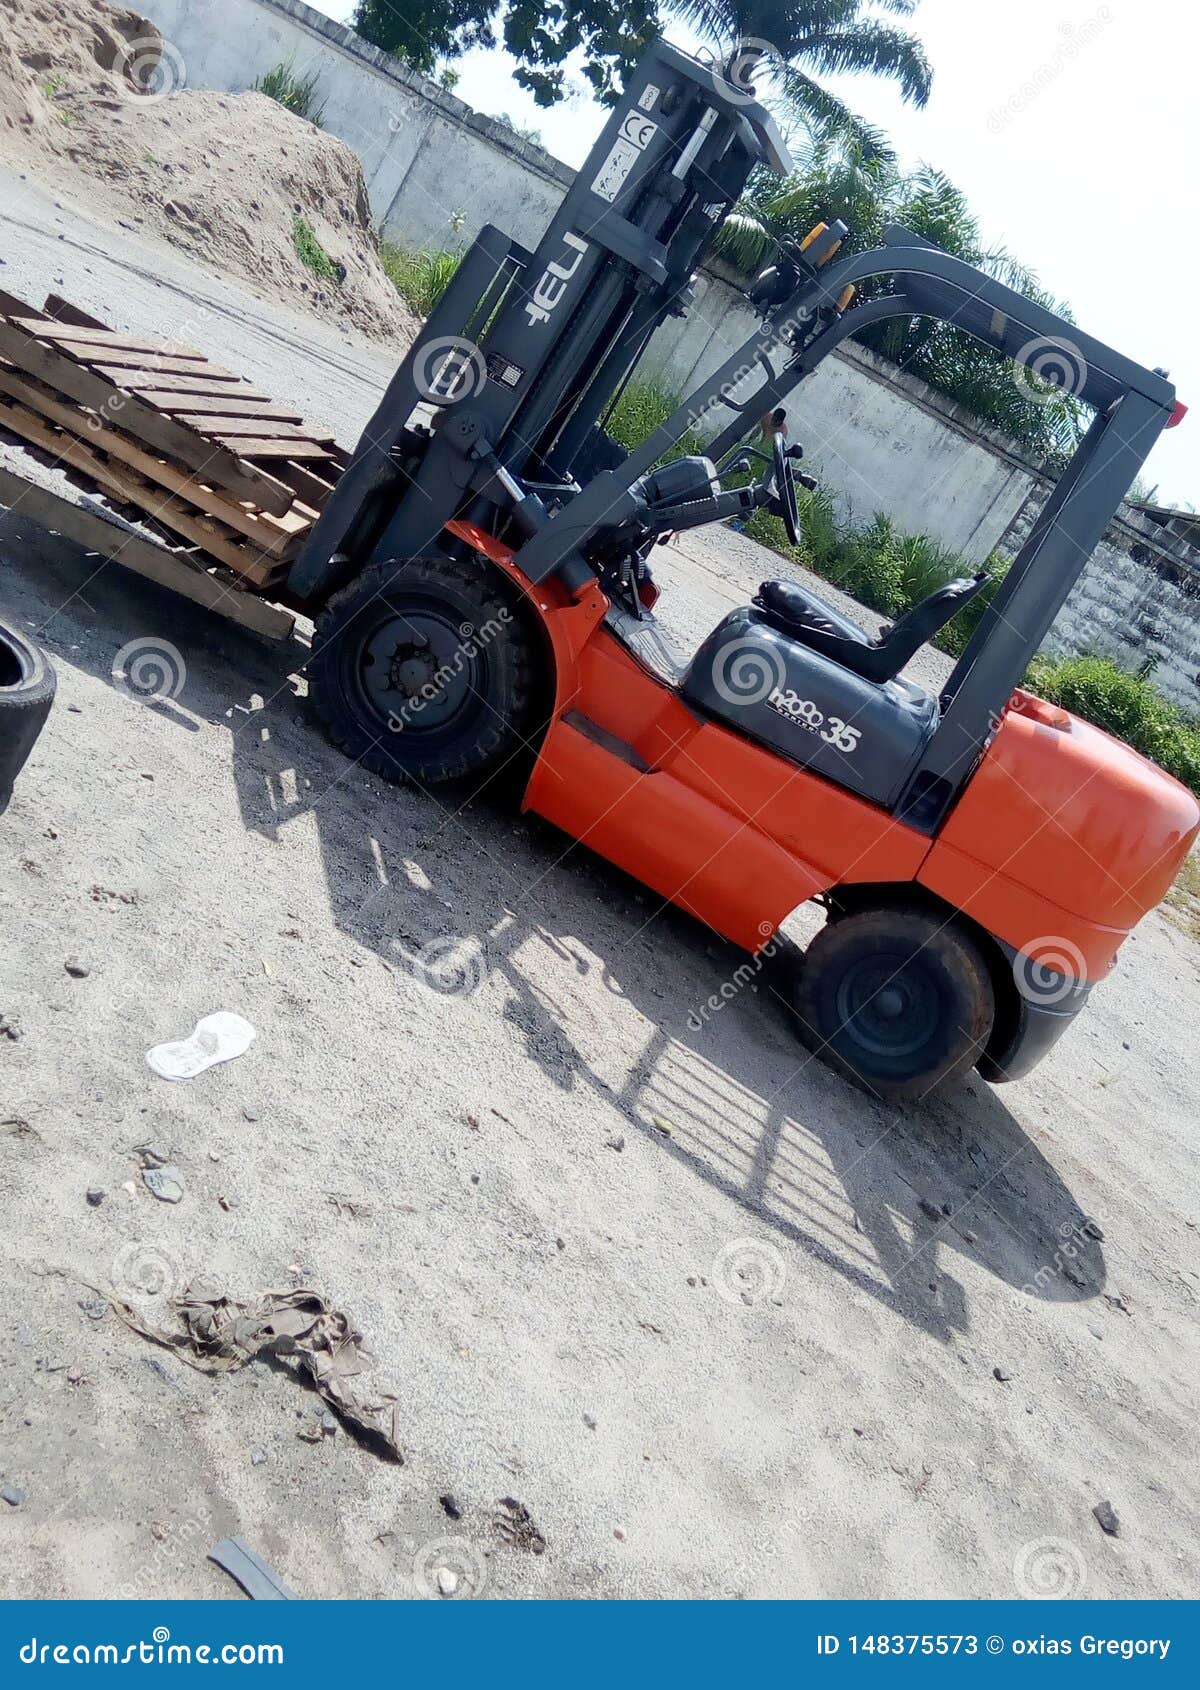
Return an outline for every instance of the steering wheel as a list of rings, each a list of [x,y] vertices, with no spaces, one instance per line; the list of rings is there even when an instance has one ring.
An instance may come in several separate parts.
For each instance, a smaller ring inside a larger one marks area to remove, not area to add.
[[[789,457],[782,428],[772,435],[773,473],[773,494],[770,509],[782,519],[789,542],[793,545],[800,545],[796,486],[792,462]]]

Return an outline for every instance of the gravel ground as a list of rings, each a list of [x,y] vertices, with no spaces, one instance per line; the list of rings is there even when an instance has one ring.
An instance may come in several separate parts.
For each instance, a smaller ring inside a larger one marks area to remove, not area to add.
[[[1196,1116],[1200,948],[1165,916],[1150,917],[1070,1035],[1030,1080],[901,1111],[877,1107],[802,1052],[765,970],[704,1014],[741,956],[542,824],[386,789],[333,751],[304,713],[299,646],[276,651],[24,523],[19,510],[0,519],[0,614],[40,635],[59,670],[59,699],[0,830],[0,1013],[19,1036],[0,1036],[0,1169],[6,1193],[0,1442],[2,1586],[7,1595],[219,1597],[233,1588],[204,1556],[221,1535],[242,1533],[303,1596],[408,1597],[436,1590],[439,1567],[495,1596],[1190,1596],[1200,1541],[1194,1390],[1198,1345]],[[395,355],[258,300],[148,241],[65,208],[26,182],[2,180],[0,284],[37,302],[52,285],[121,325],[200,338],[213,354],[353,439]],[[212,1377],[187,1368],[107,1314],[93,1287],[115,1285],[155,1319],[168,1319],[164,1294],[199,1276],[244,1299],[271,1287],[314,1282],[358,1319],[397,1398],[405,1465],[387,1463],[344,1431],[310,1442],[322,1405],[283,1361]],[[685,641],[704,631],[774,563],[738,536],[718,531],[665,557],[666,613]],[[248,1016],[258,1037],[246,1056],[177,1087],[150,1074],[143,1053],[219,1007]],[[148,706],[111,676],[121,646],[169,638],[187,667],[177,699]],[[173,1207],[146,1190],[138,1147],[149,1143],[178,1165],[186,1191]],[[540,1535],[502,1530],[504,1497],[525,1505]],[[1091,1510],[1107,1498],[1120,1516],[1120,1536],[1105,1535]]]

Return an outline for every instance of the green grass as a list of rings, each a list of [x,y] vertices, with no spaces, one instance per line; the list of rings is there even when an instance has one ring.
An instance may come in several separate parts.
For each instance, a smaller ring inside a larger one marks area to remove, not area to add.
[[[627,450],[631,450],[640,444],[672,414],[679,404],[678,397],[666,389],[651,382],[628,384],[605,419],[605,430]],[[665,455],[664,461],[673,461],[678,457],[700,453],[704,449],[699,436],[689,430],[674,448]]]
[[[45,95],[54,105],[54,114],[57,121],[68,126],[75,121],[76,114],[56,103],[66,87],[65,79],[60,73],[52,73],[46,79],[44,86]]]
[[[394,242],[383,242],[381,248],[381,261],[387,276],[414,312],[421,318],[427,317],[441,298],[458,267],[462,253],[446,249],[428,250],[411,249]]]
[[[293,66],[295,61],[280,62],[253,84],[253,88],[273,99],[287,110],[319,127],[323,127],[324,102],[319,107],[315,105],[315,91],[319,79],[316,73],[306,78],[296,76]]]
[[[295,249],[302,263],[315,275],[322,280],[336,282],[338,278],[337,267],[318,241],[315,233],[306,220],[297,215],[293,219],[292,237]]]

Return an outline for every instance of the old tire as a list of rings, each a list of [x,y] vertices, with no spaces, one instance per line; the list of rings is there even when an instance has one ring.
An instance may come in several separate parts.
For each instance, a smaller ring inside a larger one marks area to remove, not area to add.
[[[39,648],[6,624],[0,623],[0,813],[7,807],[15,779],[27,760],[52,705],[56,686],[54,671]]]
[[[335,596],[318,619],[308,673],[313,703],[333,742],[349,756],[389,781],[434,786],[450,782],[476,783],[518,761],[535,726],[534,637],[520,596],[491,564],[474,556],[455,559],[439,556],[372,565]]]
[[[898,1100],[922,1097],[960,1076],[976,1062],[990,1035],[995,1010],[987,960],[962,925],[937,911],[868,908],[830,921],[807,949],[796,986],[795,1001],[803,1041],[846,1077],[852,1078],[880,1098]]]

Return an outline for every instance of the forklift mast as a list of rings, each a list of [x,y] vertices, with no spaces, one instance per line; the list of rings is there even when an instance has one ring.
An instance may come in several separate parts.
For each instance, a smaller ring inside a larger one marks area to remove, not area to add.
[[[290,578],[290,590],[303,600],[326,596],[384,536],[390,556],[419,556],[459,511],[465,493],[464,448],[524,482],[569,483],[573,464],[661,322],[691,304],[691,275],[757,164],[784,175],[793,167],[771,114],[716,70],[658,39],[649,47],[538,247],[532,254],[493,225],[484,226],[384,396]],[[414,414],[432,407],[436,418],[432,439]],[[502,482],[494,503],[503,509],[513,504],[513,489]]]

